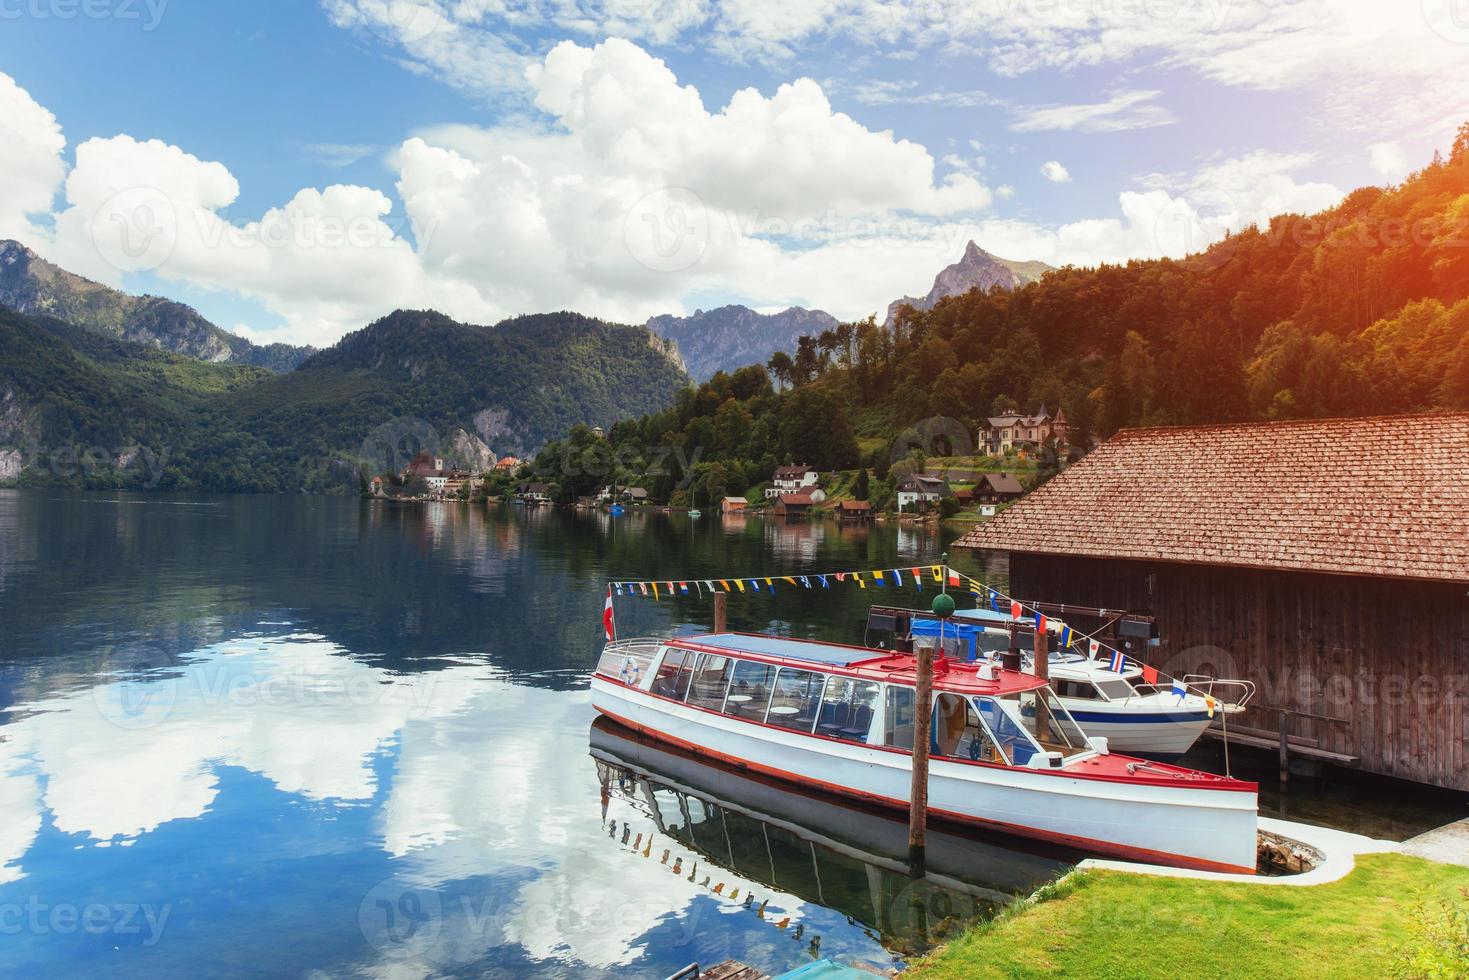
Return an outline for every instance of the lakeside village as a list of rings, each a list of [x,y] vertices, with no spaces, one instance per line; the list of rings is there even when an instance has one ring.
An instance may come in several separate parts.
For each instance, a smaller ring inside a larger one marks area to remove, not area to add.
[[[364,486],[365,496],[412,501],[505,501],[530,507],[563,506],[619,512],[629,507],[699,515],[711,508],[726,516],[760,512],[788,521],[828,518],[849,522],[895,519],[917,522],[989,518],[1039,485],[1060,466],[1081,457],[1084,448],[1073,444],[1064,410],[1041,407],[1031,414],[1014,412],[988,418],[976,432],[976,455],[929,458],[916,450],[893,462],[885,459],[886,446],[875,447],[870,465],[847,471],[824,471],[801,462],[774,466],[767,479],[734,493],[710,494],[710,500],[677,488],[664,500],[636,481],[604,486],[593,496],[566,497],[558,484],[538,479],[533,463],[508,454],[478,473],[442,455],[420,451],[401,472],[373,476]],[[588,430],[595,439],[605,438],[601,426]]]
[[[828,801],[840,796],[907,814],[906,851],[897,818],[864,842],[913,882],[956,882],[962,865],[952,833],[978,827],[1012,864],[1031,847],[1064,847],[1074,868],[986,924],[954,934],[943,921],[926,920],[918,933],[941,947],[911,965],[911,977],[1154,975],[1469,977],[1469,529],[1469,413],[1185,426],[1123,430],[955,543],[963,555],[1004,557],[1004,581],[941,564],[918,567],[722,571],[715,580],[609,581],[602,622],[608,639],[591,680],[592,704],[603,716],[592,736],[609,797],[656,771],[735,810],[740,781],[776,781]],[[847,588],[871,590],[862,646],[775,629],[752,634],[728,629],[728,607]],[[712,619],[712,632],[623,637],[618,626],[627,603],[678,602],[682,622]],[[856,980],[863,972],[823,959],[819,976]],[[759,811],[782,813],[760,782]],[[660,841],[695,841],[659,824]],[[726,963],[732,977],[761,975],[740,963]],[[889,907],[873,877],[872,909]],[[807,473],[785,468],[775,475],[797,484]],[[1279,765],[1274,787],[1252,781]]]

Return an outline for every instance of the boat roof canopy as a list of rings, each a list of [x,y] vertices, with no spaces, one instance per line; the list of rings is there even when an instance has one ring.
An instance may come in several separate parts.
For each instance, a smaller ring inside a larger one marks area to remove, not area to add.
[[[704,647],[715,647],[735,653],[745,653],[803,661],[830,666],[846,667],[885,656],[882,651],[806,640],[799,640],[768,636],[737,633],[718,633],[689,638]]]

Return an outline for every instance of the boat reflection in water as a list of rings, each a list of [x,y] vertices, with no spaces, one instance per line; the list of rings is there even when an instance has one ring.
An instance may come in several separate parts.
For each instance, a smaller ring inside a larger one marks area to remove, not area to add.
[[[1063,875],[1083,854],[1007,836],[933,824],[928,829],[926,875],[909,875],[906,819],[900,814],[821,794],[704,759],[645,737],[606,718],[598,718],[591,728],[591,751],[601,779],[604,827],[615,845],[639,849],[645,836],[652,845],[643,854],[717,891],[720,897],[763,917],[820,951],[819,926],[803,923],[800,905],[811,904],[833,910],[859,924],[889,950],[903,957],[921,952],[965,925],[991,917],[1008,903]]]

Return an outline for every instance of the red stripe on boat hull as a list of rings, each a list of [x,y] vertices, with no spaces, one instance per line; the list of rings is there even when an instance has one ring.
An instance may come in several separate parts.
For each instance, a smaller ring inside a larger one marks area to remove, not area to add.
[[[1152,863],[1204,871],[1254,875],[1257,868],[1237,866],[1028,827],[930,807],[929,813],[952,822],[982,826],[1008,833],[1061,844],[1084,850],[1105,854],[1140,863]],[[908,810],[909,802],[831,783],[725,754],[633,721],[607,709],[594,705],[597,711],[627,728],[655,739],[738,768],[876,804]]]

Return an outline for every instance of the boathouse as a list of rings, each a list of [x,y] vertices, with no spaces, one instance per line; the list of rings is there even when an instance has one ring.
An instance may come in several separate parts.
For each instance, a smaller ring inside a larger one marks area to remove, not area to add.
[[[1469,413],[1124,430],[1006,511],[968,532],[959,546],[1008,553],[1010,591],[1016,598],[1147,612],[1157,618],[1158,642],[1133,651],[1175,677],[1195,671],[1255,681],[1259,688],[1246,712],[1229,718],[1230,734],[1247,744],[1275,748],[1283,736],[1290,753],[1438,786],[1469,791]]]

